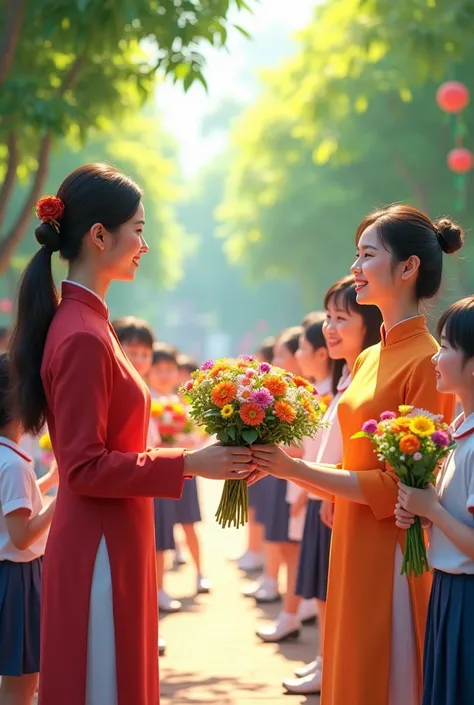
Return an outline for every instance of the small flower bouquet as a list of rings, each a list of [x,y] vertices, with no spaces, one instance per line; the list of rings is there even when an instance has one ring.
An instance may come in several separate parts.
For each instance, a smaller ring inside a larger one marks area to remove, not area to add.
[[[51,439],[49,433],[44,433],[46,434],[41,435],[38,442],[40,448],[42,452],[41,457],[41,462],[45,465],[49,466],[54,459],[53,449]]]
[[[369,438],[374,444],[379,459],[388,463],[406,486],[423,489],[435,482],[435,472],[441,461],[455,445],[449,432],[447,424],[442,422],[442,416],[436,416],[422,409],[416,409],[410,406],[399,406],[399,415],[389,410],[382,413],[379,420],[371,419],[364,423],[360,432],[351,438]],[[418,576],[429,569],[420,517],[416,517],[414,522],[407,532],[404,556],[401,573]]]
[[[151,407],[151,416],[157,425],[159,433],[163,442],[172,445],[176,445],[184,440],[186,436],[192,434],[194,430],[194,425],[189,416],[189,408],[179,400],[152,400]]]
[[[191,417],[211,435],[215,435],[223,445],[249,446],[257,442],[261,444],[293,444],[302,440],[306,436],[313,436],[323,424],[321,420],[326,407],[318,401],[317,392],[307,380],[265,363],[261,363],[251,356],[243,356],[235,360],[225,359],[205,362],[201,368],[192,374],[192,378],[184,385],[181,391],[191,403]],[[248,518],[248,506],[247,485],[244,480],[226,480],[221,500],[216,515],[218,523],[223,527],[244,525]]]

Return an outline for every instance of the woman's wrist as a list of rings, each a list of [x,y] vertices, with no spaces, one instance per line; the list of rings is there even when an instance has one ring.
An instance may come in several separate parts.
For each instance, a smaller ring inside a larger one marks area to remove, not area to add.
[[[199,476],[199,471],[196,467],[195,456],[196,451],[187,449],[183,449],[184,470],[183,474],[190,477]]]

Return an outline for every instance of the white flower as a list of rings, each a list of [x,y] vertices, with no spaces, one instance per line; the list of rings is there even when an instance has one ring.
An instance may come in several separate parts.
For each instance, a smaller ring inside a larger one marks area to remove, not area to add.
[[[405,455],[400,455],[400,459],[401,461],[405,461],[406,458]]]
[[[414,408],[407,416],[407,418],[411,418],[417,416],[424,416],[436,422],[442,421],[443,415],[438,414],[438,415],[432,413],[424,409],[420,408]]]
[[[252,391],[252,387],[248,386],[240,386],[237,390],[237,397],[240,402],[248,402],[249,400],[250,395]]]
[[[390,447],[390,452],[395,452],[396,448],[395,450],[395,447],[391,446],[393,447]]]

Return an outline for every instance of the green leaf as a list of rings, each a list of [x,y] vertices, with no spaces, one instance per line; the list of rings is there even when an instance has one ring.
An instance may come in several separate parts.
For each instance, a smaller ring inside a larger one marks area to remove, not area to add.
[[[245,428],[242,432],[242,436],[246,443],[249,445],[253,444],[258,438],[259,437],[258,433],[255,429],[249,428]]]
[[[351,436],[351,440],[353,439],[366,438],[370,438],[370,435],[365,432],[361,431],[360,431],[355,434]]]
[[[233,27],[242,34],[245,38],[250,39],[251,37],[251,36],[242,26],[235,24],[234,23]]]
[[[230,426],[227,430],[228,435],[234,442],[236,438],[236,430],[235,426]]]
[[[229,436],[226,430],[225,429],[218,431],[217,436],[218,438],[221,443],[227,443],[229,439]]]

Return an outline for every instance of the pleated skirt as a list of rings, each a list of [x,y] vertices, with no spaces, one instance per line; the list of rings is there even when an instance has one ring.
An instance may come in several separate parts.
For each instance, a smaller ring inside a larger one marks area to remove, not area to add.
[[[159,498],[154,500],[155,536],[156,551],[162,551],[175,550],[174,531],[174,526],[177,522],[176,517],[176,500]]]
[[[255,508],[255,514],[256,522],[264,526],[267,524],[269,515],[269,509],[270,505],[269,500],[268,489],[276,479],[270,475],[265,477],[249,487],[249,504]]]
[[[19,563],[4,560],[0,562],[0,676],[17,676],[39,673],[40,649],[40,621],[42,557],[29,562]]]
[[[267,496],[267,513],[265,525],[265,540],[269,542],[281,543],[290,541],[288,532],[289,526],[289,518],[290,506],[286,499],[287,481],[272,476],[268,476],[271,482],[266,485]]]
[[[188,525],[197,523],[201,521],[201,515],[198,492],[197,481],[195,477],[185,481],[181,498],[178,500],[170,500],[175,502],[175,517],[176,523]]]
[[[435,570],[428,612],[424,657],[424,688],[422,705],[473,705],[474,696],[474,575],[462,574],[450,574]]]
[[[310,499],[308,503],[306,517],[300,551],[296,588],[296,594],[306,599],[318,599],[322,601],[326,601],[328,577],[330,548],[332,531],[320,520],[320,513],[321,501]]]

